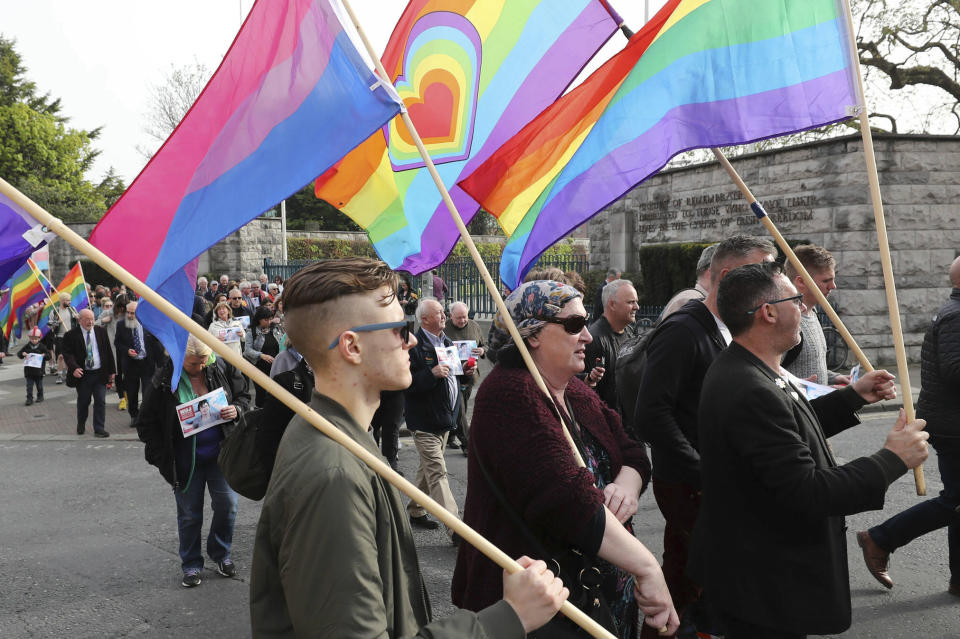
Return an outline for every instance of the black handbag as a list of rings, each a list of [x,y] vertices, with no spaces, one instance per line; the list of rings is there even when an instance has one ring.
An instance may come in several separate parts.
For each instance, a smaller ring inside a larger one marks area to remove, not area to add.
[[[570,592],[568,601],[610,632],[616,636],[616,627],[608,604],[602,592],[602,574],[589,557],[572,547],[561,553],[549,553],[541,542],[508,501],[493,481],[478,455],[473,454],[488,485],[496,498],[538,557],[546,562],[555,575],[559,576]],[[526,636],[533,639],[579,639],[590,636],[585,631],[562,614],[557,614],[550,622]]]
[[[225,479],[233,490],[247,498],[256,501],[263,499],[268,486],[272,468],[266,468],[262,461],[257,442],[257,432],[264,417],[264,409],[254,409],[243,413],[237,425],[231,429],[220,443],[220,450],[218,456],[218,465]]]

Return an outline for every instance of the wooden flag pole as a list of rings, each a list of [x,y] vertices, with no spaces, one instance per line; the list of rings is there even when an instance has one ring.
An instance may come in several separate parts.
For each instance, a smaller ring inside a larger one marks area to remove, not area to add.
[[[798,273],[800,273],[807,287],[814,295],[818,303],[828,316],[845,342],[854,353],[865,373],[875,370],[867,358],[813,279],[784,238],[725,155],[718,148],[711,148],[714,154],[741,192],[761,222],[774,239]],[[825,384],[827,380],[817,380]]]
[[[916,419],[903,335],[898,301],[883,207],[873,141],[867,111],[863,83],[853,25],[853,18],[849,0],[843,0],[846,16],[850,62],[855,70],[858,94],[863,103],[859,108],[859,118],[871,198],[873,206],[886,296],[900,382],[903,398],[903,403],[908,423]],[[917,496],[927,495],[922,465],[913,469]]]
[[[371,453],[354,440],[208,332],[177,308],[67,226],[24,195],[0,177],[0,192],[7,196],[35,219],[98,264],[128,287],[136,291],[152,305],[182,327],[328,437],[348,450],[396,488],[413,500],[489,558],[511,574],[522,571],[522,566],[395,471],[380,457]],[[615,639],[601,626],[569,602],[564,602],[561,612],[596,638]]]
[[[574,442],[552,395],[547,388],[538,369],[532,359],[526,346],[506,308],[502,297],[479,253],[448,191],[438,173],[434,164],[405,108],[401,113],[403,121],[440,193],[447,208],[450,213],[463,241],[479,271],[483,280],[497,307],[517,348],[539,389],[543,392],[554,407],[560,419],[562,430],[580,467],[586,466]],[[366,36],[347,0],[341,0],[381,78],[383,82],[390,82],[390,77],[386,72],[378,56]]]
[[[56,310],[56,304],[52,298],[50,292],[59,293],[52,284],[49,279],[42,275],[42,274],[31,259],[28,259],[28,264],[36,277],[37,277],[42,286],[45,279],[49,285],[49,289],[45,289],[46,298],[50,303],[52,308]],[[38,323],[40,318],[38,317]],[[61,322],[62,320],[62,314],[61,317]]]

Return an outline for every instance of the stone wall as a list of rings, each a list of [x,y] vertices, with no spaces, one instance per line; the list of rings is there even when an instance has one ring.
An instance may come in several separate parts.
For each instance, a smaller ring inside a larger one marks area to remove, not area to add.
[[[234,278],[254,278],[262,272],[265,258],[281,260],[281,222],[280,218],[258,217],[247,224],[212,247],[200,257],[198,268],[200,274],[212,274],[217,277],[224,272]],[[63,240],[58,238],[50,244],[50,259],[51,277],[55,283],[59,282],[76,260],[85,257]],[[67,225],[82,237],[88,238],[96,224],[90,223],[77,223]],[[136,242],[136,235],[132,232],[130,241]]]
[[[828,247],[837,260],[837,290],[829,298],[872,364],[893,364],[893,348],[862,141],[857,135],[740,157],[732,162],[786,239],[805,240]],[[950,292],[947,269],[960,250],[960,137],[879,135],[875,138],[876,156],[904,333],[910,361],[918,361],[921,340],[932,316]],[[604,268],[609,264],[631,271],[637,269],[637,248],[647,244],[717,241],[735,233],[766,234],[725,172],[717,163],[667,170],[635,188],[590,222],[591,268]],[[618,242],[620,236],[632,237],[632,242]]]

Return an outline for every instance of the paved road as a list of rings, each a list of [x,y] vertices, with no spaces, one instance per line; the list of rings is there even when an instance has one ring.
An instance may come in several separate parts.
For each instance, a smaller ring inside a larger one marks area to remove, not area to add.
[[[240,569],[237,579],[220,579],[208,564],[201,587],[189,590],[180,587],[174,500],[167,485],[142,458],[142,447],[126,427],[127,416],[111,407],[108,412],[113,438],[102,440],[74,435],[72,391],[50,385],[47,403],[22,412],[23,391],[18,368],[0,366],[0,466],[3,470],[3,497],[0,506],[0,637],[16,639],[189,636],[231,639],[249,636],[247,579],[259,504],[241,499],[233,553]],[[916,502],[908,476],[892,486],[885,511],[848,518],[854,627],[841,637],[894,639],[911,637],[952,638],[960,637],[960,600],[947,594],[946,531],[934,533],[897,553],[892,568],[897,587],[889,593],[876,584],[862,566],[852,533]],[[415,531],[421,562],[437,616],[449,612],[449,584],[456,553],[442,533]],[[889,413],[866,414],[864,425],[832,440],[838,456],[849,459],[878,449],[893,418]],[[637,534],[659,556],[663,522],[650,494],[644,494],[637,519]],[[447,451],[453,492],[462,503],[465,487],[466,459],[457,451]],[[408,478],[415,472],[416,453],[408,437],[400,453],[401,468]],[[941,489],[934,462],[926,465],[929,494]]]

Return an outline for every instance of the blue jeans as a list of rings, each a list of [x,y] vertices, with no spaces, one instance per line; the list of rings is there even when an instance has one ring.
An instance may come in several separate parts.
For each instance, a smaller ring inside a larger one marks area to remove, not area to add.
[[[205,487],[209,489],[213,516],[207,540],[207,555],[215,562],[220,562],[230,558],[231,547],[238,502],[238,494],[229,487],[218,466],[215,458],[207,460],[197,459],[192,477],[185,491],[173,490],[176,496],[179,542],[179,552],[183,571],[192,570],[199,570],[203,568],[203,558],[201,550],[201,531],[203,522],[204,494]]]
[[[896,515],[879,525],[870,529],[869,534],[876,544],[890,553],[929,532],[948,526],[948,539],[950,578],[950,583],[960,585],[960,440],[946,440],[942,439],[930,440],[938,454],[938,466],[944,487],[939,496],[920,503]]]

